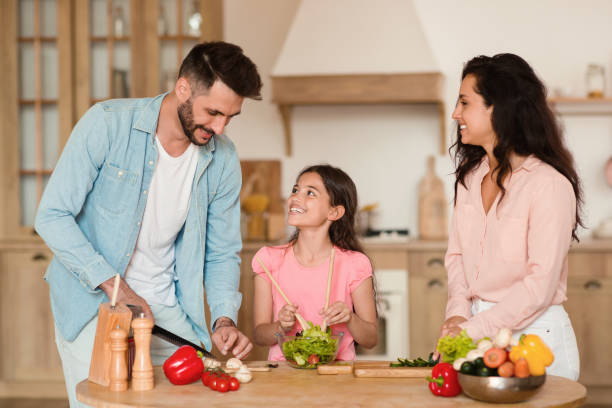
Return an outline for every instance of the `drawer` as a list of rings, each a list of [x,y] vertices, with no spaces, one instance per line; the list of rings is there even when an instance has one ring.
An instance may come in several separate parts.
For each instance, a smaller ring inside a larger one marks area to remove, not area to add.
[[[397,269],[406,270],[408,266],[408,255],[407,251],[387,250],[378,249],[376,250],[372,250],[365,252],[372,262],[374,270],[379,269]]]
[[[410,256],[409,271],[412,276],[422,276],[431,277],[433,276],[446,278],[446,271],[444,265],[444,258],[445,252],[439,251],[430,251],[426,252],[419,252],[411,253]]]

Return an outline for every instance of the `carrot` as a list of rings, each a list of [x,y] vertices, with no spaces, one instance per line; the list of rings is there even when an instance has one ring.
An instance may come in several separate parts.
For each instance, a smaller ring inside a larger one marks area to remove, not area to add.
[[[527,360],[523,358],[520,358],[520,359],[516,361],[514,369],[515,375],[516,377],[521,378],[525,378],[529,376],[530,374],[529,370],[529,366]]]
[[[514,374],[514,365],[511,361],[506,361],[498,368],[498,372],[499,376],[504,377],[512,377]]]
[[[483,357],[485,365],[490,368],[496,368],[502,365],[506,361],[507,357],[507,352],[503,349],[494,347],[489,349],[485,352]]]

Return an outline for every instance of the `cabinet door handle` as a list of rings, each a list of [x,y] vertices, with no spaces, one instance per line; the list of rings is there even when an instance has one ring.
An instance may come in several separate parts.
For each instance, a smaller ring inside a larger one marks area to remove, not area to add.
[[[601,289],[602,285],[599,281],[595,280],[589,280],[584,284],[584,288],[587,290],[596,290]]]
[[[32,258],[33,261],[47,261],[48,259],[48,258],[45,254],[41,253],[37,253],[33,255]]]
[[[437,265],[442,266],[444,266],[444,262],[442,258],[432,258],[427,261],[427,266],[430,267]]]
[[[431,279],[427,284],[428,288],[440,288],[444,286],[442,282],[438,279]]]

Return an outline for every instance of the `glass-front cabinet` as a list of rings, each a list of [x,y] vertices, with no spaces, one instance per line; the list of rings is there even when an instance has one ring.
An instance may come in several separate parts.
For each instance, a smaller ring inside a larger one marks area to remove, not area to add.
[[[222,39],[222,0],[1,0],[0,5],[0,18],[3,28],[0,79],[5,92],[0,105],[0,128],[3,145],[0,178],[0,239],[13,237],[37,239],[32,226],[39,201],[49,177],[74,124],[94,103],[111,98],[154,96],[173,87],[180,63],[190,48],[199,41]]]

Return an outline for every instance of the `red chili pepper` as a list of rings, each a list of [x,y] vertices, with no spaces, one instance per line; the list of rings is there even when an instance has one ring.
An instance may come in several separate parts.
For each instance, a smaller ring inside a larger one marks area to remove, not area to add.
[[[461,387],[458,381],[457,373],[451,363],[439,363],[433,367],[431,377],[427,376],[427,381],[429,381],[429,387],[432,393],[437,396],[449,397],[453,397],[457,395],[461,392]]]
[[[196,351],[192,346],[181,346],[178,350],[165,361],[163,365],[163,370],[166,376],[173,385],[183,385],[192,383],[201,378],[204,368],[204,366],[201,353]]]

